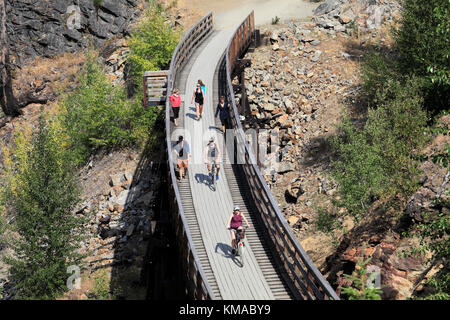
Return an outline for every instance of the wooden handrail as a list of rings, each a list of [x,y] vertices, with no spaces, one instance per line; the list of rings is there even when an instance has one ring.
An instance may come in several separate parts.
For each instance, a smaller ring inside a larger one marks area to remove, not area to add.
[[[238,146],[244,146],[244,156],[245,162],[242,166],[244,174],[249,185],[252,196],[261,218],[267,229],[267,233],[274,243],[274,247],[290,280],[298,291],[292,293],[297,297],[309,299],[330,299],[339,300],[339,297],[314,264],[303,248],[287,223],[263,177],[257,165],[256,158],[246,140],[240,120],[233,89],[231,76],[237,59],[241,58],[254,39],[255,30],[253,10],[236,30],[226,49],[219,72],[219,79],[226,82],[221,95],[227,96],[232,107],[231,120]]]
[[[170,120],[170,102],[167,98],[165,115],[166,117],[166,139],[167,147],[169,172],[171,184],[171,190],[173,193],[172,199],[173,203],[172,205],[173,209],[178,210],[178,216],[181,221],[179,224],[184,229],[179,231],[182,237],[181,242],[187,255],[183,259],[183,263],[187,269],[188,282],[187,286],[191,296],[196,299],[205,300],[216,298],[209,284],[194,245],[190,230],[185,216],[177,183],[173,161]],[[172,92],[178,71],[184,66],[189,59],[191,55],[206,36],[210,34],[213,28],[213,23],[212,12],[211,11],[187,32],[176,48],[173,54],[169,70],[167,85],[167,95],[169,96]]]

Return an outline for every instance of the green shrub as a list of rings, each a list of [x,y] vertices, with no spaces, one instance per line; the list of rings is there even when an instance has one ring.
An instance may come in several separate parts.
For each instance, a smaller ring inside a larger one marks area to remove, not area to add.
[[[401,26],[395,33],[396,44],[401,57],[399,64],[402,73],[424,78],[424,91],[427,98],[426,101],[428,109],[440,111],[444,109],[448,109],[450,98],[450,6],[448,0],[403,0],[402,4],[403,8],[402,13]]]
[[[415,225],[407,234],[411,237],[417,237],[420,241],[420,246],[411,248],[409,251],[413,253],[417,252],[425,256],[427,252],[432,253],[427,262],[433,263],[434,262],[441,263],[445,266],[425,283],[432,288],[432,292],[423,298],[427,300],[450,300],[450,276],[448,272],[449,266],[448,256],[450,258],[450,216],[444,211],[440,213],[423,213],[426,222],[422,222]],[[441,198],[435,201],[435,207],[441,207],[450,210],[450,202]]]
[[[96,57],[91,55],[88,60],[85,71],[80,77],[80,84],[78,89],[67,96],[63,103],[62,123],[70,139],[73,151],[79,163],[83,161],[93,152],[101,148],[112,148],[144,144],[148,138],[154,121],[162,108],[144,108],[139,101],[127,99],[125,92],[122,88],[114,87],[96,61]]]
[[[340,226],[340,224],[337,219],[337,217],[333,217],[333,215],[326,209],[317,207],[314,209],[316,209],[318,213],[318,217],[315,223],[318,230],[323,232],[325,233],[329,233],[335,229],[336,228]]]
[[[367,121],[362,129],[357,129],[347,117],[340,126],[341,135],[334,139],[333,145],[339,156],[338,160],[334,162],[333,176],[339,184],[339,189],[342,196],[341,205],[347,208],[349,212],[358,218],[366,211],[375,198],[389,198],[398,193],[406,195],[415,190],[417,183],[418,168],[416,162],[411,156],[411,152],[423,144],[425,140],[423,134],[427,119],[426,114],[422,109],[420,91],[415,80],[411,79],[405,84],[389,79],[382,90],[376,93],[377,98],[380,102],[378,108],[370,108],[368,112]]]
[[[102,270],[98,270],[93,276],[94,280],[94,285],[92,291],[88,293],[89,298],[93,300],[107,300],[111,299],[110,288],[110,281],[108,277],[108,273],[106,269]]]
[[[426,283],[432,286],[433,290],[433,293],[423,298],[426,300],[450,300],[450,274],[448,268],[448,264],[447,267],[443,269],[434,276],[429,279]]]
[[[395,61],[385,53],[382,53],[372,48],[364,57],[362,65],[362,92],[366,101],[370,107],[376,107],[382,101],[378,101],[377,93],[385,87],[387,81],[391,79],[397,79],[398,77],[395,72],[396,68]]]
[[[0,216],[0,251],[5,247],[7,243],[5,235],[7,228],[7,224],[5,220],[4,220],[2,216]]]
[[[38,129],[29,140],[21,132],[15,139],[16,146],[13,157],[7,158],[9,153],[4,153],[4,160],[8,181],[2,193],[6,200],[6,204],[13,209],[15,219],[12,225],[15,237],[9,241],[14,254],[5,258],[5,262],[10,265],[10,277],[15,286],[19,298],[28,299],[53,299],[65,289],[68,265],[80,265],[82,257],[78,252],[78,247],[83,235],[83,225],[87,218],[73,215],[71,211],[80,200],[80,191],[74,172],[73,158],[67,148],[57,127],[45,121],[41,115]]]
[[[421,253],[425,254],[425,250],[431,252],[433,260],[445,259],[450,257],[450,216],[444,212],[431,214],[426,212],[422,213],[426,222],[419,223],[413,226],[412,230],[409,231],[410,236],[415,236],[420,239]],[[435,206],[450,209],[450,201],[440,198],[435,201]]]
[[[352,285],[347,287],[343,287],[342,293],[347,296],[348,300],[381,300],[382,289],[376,288],[368,284],[371,275],[367,271],[366,267],[371,260],[370,258],[366,260],[357,260],[357,267],[354,272],[350,275],[343,275],[352,281]]]
[[[142,89],[142,77],[145,71],[167,69],[171,59],[173,52],[179,41],[180,37],[180,33],[172,28],[170,24],[166,22],[168,20],[167,16],[159,5],[152,3],[143,15],[143,19],[137,25],[129,37],[128,42],[130,49],[129,61],[132,73],[135,78],[135,82],[138,88]]]

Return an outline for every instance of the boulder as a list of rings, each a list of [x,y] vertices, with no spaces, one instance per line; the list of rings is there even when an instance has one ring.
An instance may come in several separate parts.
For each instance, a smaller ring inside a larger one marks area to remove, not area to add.
[[[339,3],[339,1],[337,0],[328,0],[321,4],[313,11],[314,15],[319,15],[326,14],[332,11],[338,7]]]
[[[153,200],[154,199],[154,195],[153,191],[151,191],[141,196],[137,199],[134,202],[135,205],[140,205],[149,206],[150,204]]]
[[[130,191],[128,190],[123,190],[116,199],[116,204],[123,206],[126,204],[128,197]]]
[[[368,30],[379,29],[381,26],[384,11],[383,7],[381,7],[376,5],[372,5],[368,7],[367,12],[369,15],[368,19],[366,21],[367,28]]]
[[[341,24],[347,24],[354,20],[356,16],[352,9],[350,9],[344,12],[345,13],[340,14],[338,19]]]
[[[296,216],[290,216],[288,219],[288,221],[291,227],[295,227],[300,220],[300,217]]]
[[[124,175],[125,174],[122,173],[118,174],[110,175],[110,184],[112,187],[116,186],[120,186],[125,181]]]
[[[295,163],[285,161],[280,163],[279,164],[277,169],[277,173],[282,174],[289,172],[294,171],[296,167]]]

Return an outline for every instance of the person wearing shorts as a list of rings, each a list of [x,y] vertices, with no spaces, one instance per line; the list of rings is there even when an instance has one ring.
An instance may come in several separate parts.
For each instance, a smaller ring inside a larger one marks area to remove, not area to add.
[[[226,126],[229,117],[228,104],[225,100],[224,96],[222,96],[221,95],[220,100],[217,106],[215,117],[219,116],[222,126],[222,130],[225,135]]]
[[[179,94],[179,90],[177,89],[175,89],[169,99],[172,105],[172,108],[174,116],[174,122],[175,126],[179,126],[177,122],[179,117],[179,112],[181,104],[181,98]]]
[[[194,98],[195,98],[195,102],[196,110],[197,120],[200,120],[201,117],[203,112],[204,98],[204,92],[201,88],[201,84],[197,83],[196,88],[193,93],[191,104],[194,102]]]
[[[188,167],[188,163],[190,162],[191,156],[190,151],[190,147],[188,142],[184,140],[183,136],[179,136],[178,140],[174,146],[174,151],[176,155],[177,159],[177,165],[179,169],[179,177],[180,181],[182,180],[185,175],[184,176],[184,171],[187,171]]]
[[[236,234],[237,230],[241,230],[243,229],[242,225],[242,221],[244,220],[248,229],[250,226],[245,216],[241,213],[240,208],[239,206],[235,206],[233,210],[233,212],[229,218],[227,223],[226,228],[230,230],[230,232],[232,240],[231,245],[232,249],[232,253],[235,254],[236,253],[234,249],[236,237]]]

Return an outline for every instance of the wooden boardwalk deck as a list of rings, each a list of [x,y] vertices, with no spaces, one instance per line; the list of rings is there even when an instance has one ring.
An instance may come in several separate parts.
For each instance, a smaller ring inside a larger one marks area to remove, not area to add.
[[[278,269],[264,238],[264,231],[256,218],[251,203],[245,195],[245,182],[239,176],[239,170],[228,162],[223,143],[223,137],[214,114],[218,99],[217,92],[217,66],[233,32],[232,30],[215,30],[195,52],[183,70],[178,74],[176,86],[180,89],[183,101],[180,117],[180,124],[178,128],[172,127],[172,141],[182,134],[190,144],[192,157],[187,178],[179,184],[184,209],[197,251],[210,284],[217,298],[222,299],[251,300],[276,299],[291,299],[292,297]],[[246,241],[244,256],[245,263],[243,268],[231,253],[231,243],[230,232],[225,227],[234,205],[239,205],[251,224]],[[219,178],[215,191],[210,188],[207,169],[203,159],[204,148],[212,135],[219,142],[224,155]],[[206,84],[206,96],[203,116],[200,121],[196,121],[195,106],[190,102],[198,78]]]

